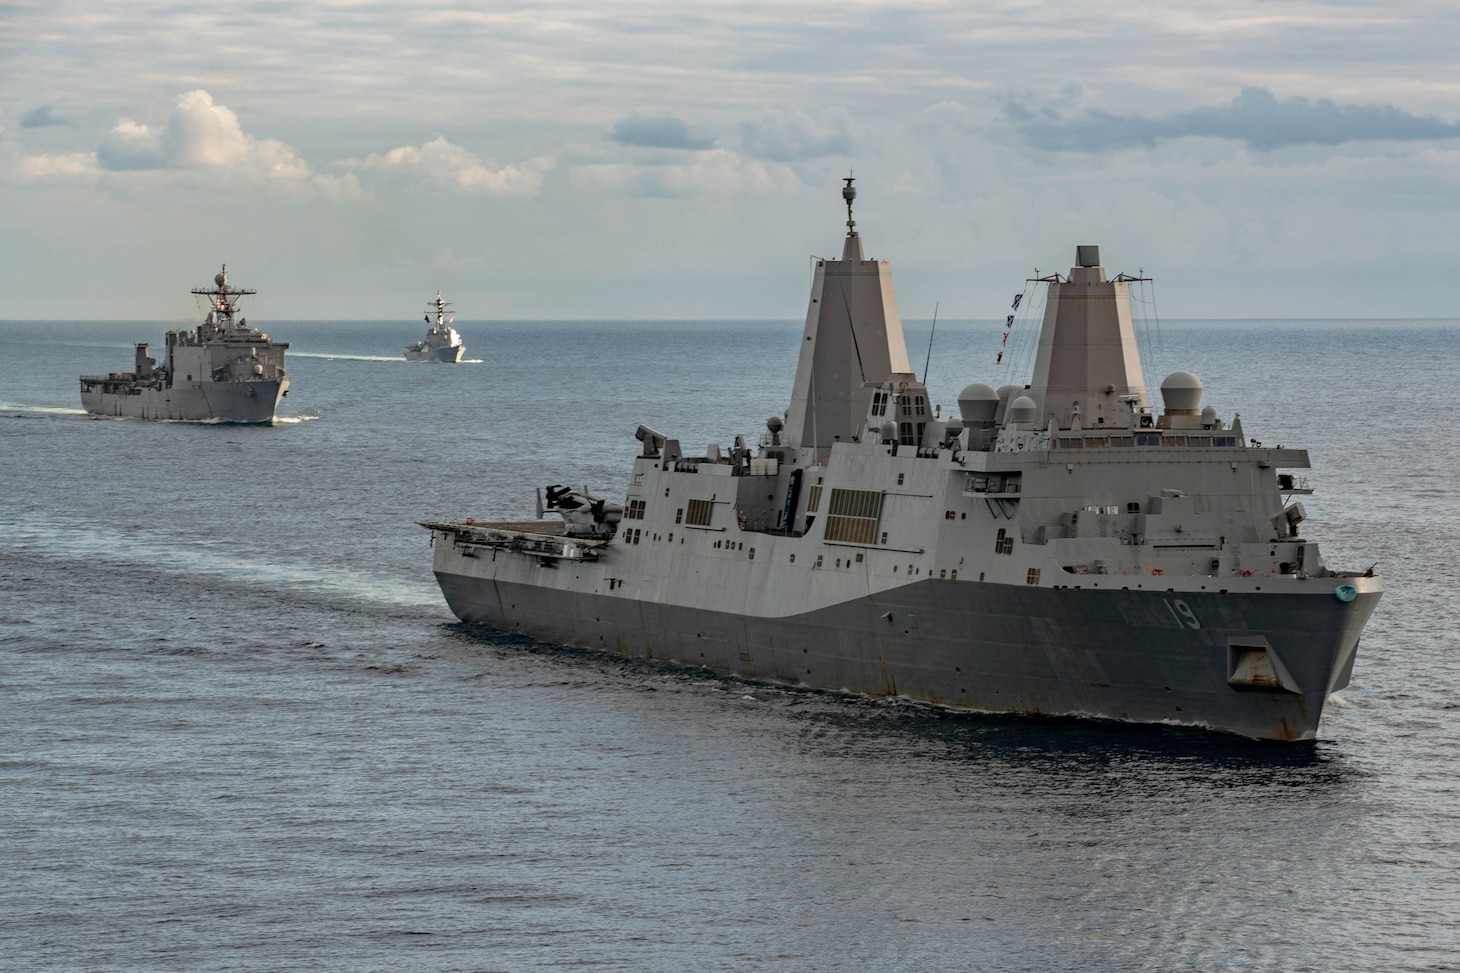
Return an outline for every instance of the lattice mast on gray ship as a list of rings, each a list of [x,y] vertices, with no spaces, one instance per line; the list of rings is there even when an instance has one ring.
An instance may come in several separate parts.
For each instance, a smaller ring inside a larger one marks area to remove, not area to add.
[[[253,330],[237,312],[240,298],[257,293],[252,289],[230,287],[225,264],[210,288],[193,288],[190,293],[208,299],[208,312],[197,329],[167,331],[165,359],[160,366],[148,353],[148,343],[137,343],[133,372],[80,377],[82,407],[96,415],[149,419],[209,421],[261,424],[272,422],[278,402],[288,393],[289,379],[284,368],[287,343],[271,341],[267,334]]]

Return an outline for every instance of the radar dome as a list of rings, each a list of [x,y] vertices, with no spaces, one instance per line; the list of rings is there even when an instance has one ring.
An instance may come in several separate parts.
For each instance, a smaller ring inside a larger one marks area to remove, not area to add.
[[[1201,416],[1201,421],[1203,426],[1210,427],[1216,426],[1218,419],[1218,412],[1213,406],[1209,405],[1202,409]]]
[[[888,420],[883,422],[880,428],[880,434],[882,442],[895,442],[898,438],[896,422]]]
[[[214,277],[215,284],[221,287],[226,284],[227,279],[225,274],[219,273]]]
[[[966,386],[958,395],[958,404],[961,418],[964,423],[985,423],[994,421],[999,401],[999,394],[990,386],[983,383],[973,383]]]
[[[1010,402],[1008,410],[1008,421],[1015,423],[1032,423],[1036,420],[1038,409],[1036,402],[1031,397],[1022,395],[1015,398]]]
[[[1176,371],[1167,376],[1162,382],[1160,389],[1165,407],[1167,411],[1195,412],[1200,402],[1203,386],[1199,378],[1188,371]]]

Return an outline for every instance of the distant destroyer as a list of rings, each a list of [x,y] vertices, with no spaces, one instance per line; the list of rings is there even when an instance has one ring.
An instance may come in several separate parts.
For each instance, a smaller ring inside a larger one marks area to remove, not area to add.
[[[888,263],[866,259],[850,212],[855,190],[847,179],[848,230],[840,260],[818,260],[789,409],[771,418],[754,449],[737,435],[732,448],[688,455],[677,439],[644,426],[623,505],[560,486],[551,488],[535,522],[431,524],[435,575],[458,618],[563,643],[703,667],[752,679],[919,700],[977,710],[1193,725],[1259,738],[1289,741],[1314,739],[1329,694],[1348,685],[1361,632],[1382,594],[1382,581],[1370,573],[1332,570],[1302,532],[1304,482],[1282,471],[1309,467],[1305,450],[1247,444],[1239,420],[1200,406],[1200,380],[1180,370],[1162,381],[1160,413],[1147,401],[1123,274],[1108,280],[1094,246],[1080,246],[1070,275],[1045,277],[1046,305],[1031,383],[1001,388],[972,383],[959,394],[960,420],[942,421],[908,361]]]
[[[148,343],[136,343],[135,371],[80,378],[82,405],[87,412],[99,415],[152,419],[264,424],[272,422],[278,402],[288,393],[289,381],[285,371],[285,351],[290,344],[271,341],[268,335],[249,328],[245,318],[234,319],[240,297],[255,294],[255,290],[229,287],[226,266],[214,278],[214,287],[193,289],[190,293],[209,299],[210,308],[202,324],[193,330],[166,333],[166,357],[162,365],[148,355]]]
[[[435,322],[422,341],[407,346],[404,355],[407,360],[452,363],[460,363],[465,353],[465,346],[459,333],[451,326],[454,321],[454,312],[448,313],[450,302],[444,301],[439,290],[435,300],[427,305],[426,322],[431,323],[431,311],[435,310]]]

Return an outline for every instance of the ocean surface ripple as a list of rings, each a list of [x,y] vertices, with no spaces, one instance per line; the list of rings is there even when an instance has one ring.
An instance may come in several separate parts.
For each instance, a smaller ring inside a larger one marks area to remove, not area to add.
[[[961,714],[910,703],[766,686],[541,643],[455,622],[439,596],[421,519],[528,517],[538,485],[564,481],[622,498],[640,421],[694,445],[753,436],[786,405],[801,331],[798,322],[458,323],[477,362],[461,367],[403,363],[398,351],[418,336],[410,323],[274,322],[266,330],[290,343],[291,392],[272,427],[91,419],[78,408],[77,376],[128,367],[130,341],[159,341],[164,322],[0,322],[8,353],[0,368],[0,969],[23,971],[482,970],[1435,970],[1460,968],[1460,637],[1449,625],[1455,586],[1435,573],[1460,547],[1452,382],[1460,370],[1457,322],[1161,322],[1161,371],[1192,369],[1223,416],[1240,411],[1247,435],[1311,450],[1309,526],[1331,565],[1379,568],[1389,589],[1364,639],[1352,685],[1332,703],[1316,744],[1281,747],[1183,729]],[[967,381],[1008,382],[992,367],[1001,329],[993,323],[939,321],[928,386],[948,411]],[[908,322],[909,349],[925,348],[928,323]]]

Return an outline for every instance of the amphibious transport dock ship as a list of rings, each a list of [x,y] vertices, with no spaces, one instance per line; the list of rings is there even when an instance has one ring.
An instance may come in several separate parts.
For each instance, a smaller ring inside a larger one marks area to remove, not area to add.
[[[279,400],[288,393],[289,381],[284,369],[287,344],[270,340],[268,335],[249,328],[245,318],[234,319],[240,297],[255,294],[255,290],[229,287],[225,266],[214,279],[214,287],[193,289],[190,293],[209,299],[210,308],[204,321],[195,330],[167,332],[165,362],[159,366],[144,342],[136,345],[134,372],[80,377],[83,409],[98,415],[171,420],[212,420],[237,423],[271,423]]]
[[[1303,532],[1305,483],[1288,471],[1310,466],[1305,450],[1248,444],[1238,419],[1201,406],[1200,380],[1179,370],[1161,382],[1162,410],[1147,402],[1124,277],[1107,278],[1094,246],[1081,246],[1069,275],[1045,278],[1046,304],[1031,383],[997,389],[975,382],[960,392],[958,421],[940,420],[908,363],[889,265],[866,257],[850,211],[855,190],[847,180],[848,229],[841,258],[817,263],[790,405],[768,421],[759,443],[688,454],[677,439],[643,426],[623,505],[553,486],[535,522],[430,524],[435,572],[450,608],[459,618],[558,642],[703,667],[748,678],[876,695],[899,695],[955,708],[1193,725],[1276,741],[1312,739],[1330,694],[1348,684],[1362,630],[1382,594],[1379,577],[1331,568]]]
[[[451,303],[444,300],[439,290],[435,300],[427,305],[426,322],[431,323],[431,311],[435,310],[435,321],[423,340],[406,347],[404,357],[410,361],[424,361],[450,363],[459,363],[464,356],[465,346],[459,333],[451,326],[454,321],[454,313],[447,314]]]

